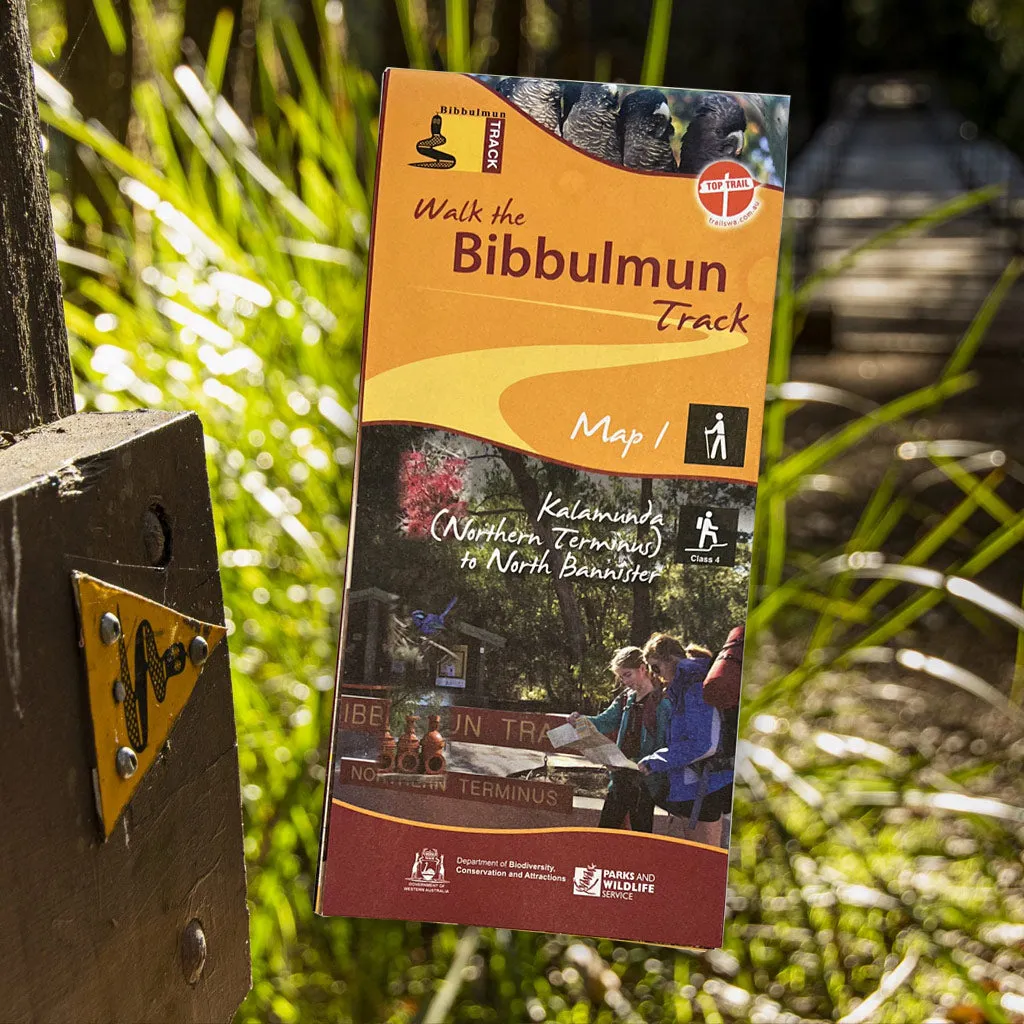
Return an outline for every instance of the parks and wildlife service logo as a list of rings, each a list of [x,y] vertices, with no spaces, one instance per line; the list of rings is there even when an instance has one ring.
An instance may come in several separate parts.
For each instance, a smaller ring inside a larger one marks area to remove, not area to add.
[[[413,891],[441,893],[448,893],[448,882],[446,878],[444,856],[436,848],[426,847],[415,854],[410,874],[406,879],[405,892]]]
[[[601,897],[602,879],[603,870],[592,864],[585,867],[576,867],[574,871],[573,891],[574,895]]]
[[[431,116],[429,134],[415,143],[415,150],[420,159],[410,162],[410,166],[423,169],[469,171],[488,173],[501,173],[505,139],[505,112],[458,106],[442,106]]]
[[[594,863],[587,866],[578,866],[574,869],[573,884],[573,894],[610,900],[631,901],[642,897],[651,896],[655,893],[656,877],[653,872],[641,872],[625,869],[598,868]]]
[[[708,165],[698,176],[696,186],[697,198],[707,214],[709,225],[716,227],[731,227],[749,220],[760,206],[755,194],[758,182],[744,165],[734,160],[720,160]]]

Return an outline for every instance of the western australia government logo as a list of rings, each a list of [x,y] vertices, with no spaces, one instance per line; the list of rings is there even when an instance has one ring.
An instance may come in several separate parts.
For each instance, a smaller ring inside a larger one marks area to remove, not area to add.
[[[505,117],[503,111],[491,111],[475,108],[442,106],[431,118],[429,134],[415,143],[415,151],[422,159],[410,162],[410,166],[424,169],[468,171],[487,173],[501,173],[505,138]]]
[[[758,183],[745,166],[734,160],[719,160],[705,167],[698,177],[696,185],[697,198],[707,213],[709,224],[715,227],[731,227],[749,220],[761,205],[755,196]]]
[[[574,895],[607,899],[614,899],[632,901],[638,895],[650,895],[655,893],[655,873],[614,870],[591,865],[575,867],[572,883]]]
[[[444,856],[436,848],[426,847],[415,854],[410,874],[405,881],[404,892],[431,892],[443,895],[449,891],[448,882],[446,877]]]

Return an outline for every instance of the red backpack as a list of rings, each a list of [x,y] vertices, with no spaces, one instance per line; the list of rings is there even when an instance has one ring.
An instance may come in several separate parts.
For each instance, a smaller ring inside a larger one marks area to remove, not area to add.
[[[703,698],[706,703],[722,711],[737,707],[740,699],[741,677],[744,637],[744,627],[740,626],[731,630],[724,645],[714,660],[703,683]]]

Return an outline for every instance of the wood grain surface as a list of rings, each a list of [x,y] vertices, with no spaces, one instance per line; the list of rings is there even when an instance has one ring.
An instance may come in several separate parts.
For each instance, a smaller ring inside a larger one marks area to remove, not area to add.
[[[93,754],[85,680],[70,575],[75,568],[206,621],[224,621],[201,425],[194,415],[157,412],[74,416],[34,431],[0,453],[0,806],[0,951],[0,1004],[4,1021],[227,1021],[250,986],[248,932],[237,755],[226,645],[216,647],[162,754],[151,767],[108,842],[103,841],[92,792]],[[183,940],[192,921],[200,922],[207,944],[206,963],[194,984],[195,962]],[[152,542],[153,528],[165,531],[164,544]]]
[[[25,0],[8,0],[0,5],[0,157],[0,432],[15,433],[74,413],[74,396],[44,157],[40,143],[40,129],[33,78]]]

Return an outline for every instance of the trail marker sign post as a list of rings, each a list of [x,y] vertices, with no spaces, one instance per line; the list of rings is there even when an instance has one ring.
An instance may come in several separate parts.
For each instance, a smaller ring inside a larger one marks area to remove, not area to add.
[[[5,1021],[229,1021],[249,988],[250,972],[237,753],[216,546],[200,421],[192,414],[154,411],[76,415],[34,87],[24,0],[0,4],[0,353],[0,833],[0,1003]],[[84,577],[102,584],[89,591],[89,613],[77,605]]]

